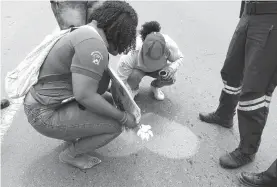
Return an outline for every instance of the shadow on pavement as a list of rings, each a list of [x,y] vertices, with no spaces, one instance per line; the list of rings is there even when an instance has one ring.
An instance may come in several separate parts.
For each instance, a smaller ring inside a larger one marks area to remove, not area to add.
[[[166,118],[170,120],[176,120],[174,117],[178,115],[178,110],[179,112],[182,104],[183,103],[178,103],[173,101],[170,97],[166,97],[164,101],[157,101],[154,97],[152,92],[150,92],[149,88],[141,88],[140,92],[135,99],[136,102],[141,109],[142,113],[142,115],[148,113],[153,113]],[[167,96],[166,93],[165,91],[165,95]],[[182,111],[185,112],[187,111]]]

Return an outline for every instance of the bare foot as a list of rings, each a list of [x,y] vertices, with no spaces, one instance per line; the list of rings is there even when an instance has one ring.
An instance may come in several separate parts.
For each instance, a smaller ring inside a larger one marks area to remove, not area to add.
[[[101,163],[101,160],[95,157],[91,156],[87,154],[78,155],[74,157],[69,154],[67,150],[66,150],[62,152],[61,152],[59,156],[60,161],[64,163],[72,165],[80,169],[87,169],[92,168],[92,167]]]

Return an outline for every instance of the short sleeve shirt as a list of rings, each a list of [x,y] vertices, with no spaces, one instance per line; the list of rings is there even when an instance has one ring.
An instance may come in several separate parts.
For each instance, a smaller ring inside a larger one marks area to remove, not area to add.
[[[86,76],[88,76],[96,80],[100,81],[105,70],[107,69],[108,65],[108,58],[109,52],[108,54],[107,48],[99,35],[90,31],[86,31],[89,32],[89,33],[87,37],[81,36],[74,38],[73,45],[74,51],[75,53],[72,59],[71,67],[70,69],[72,73],[77,73],[82,74]]]
[[[102,94],[107,90],[110,80],[107,71],[109,56],[109,54],[106,46],[100,35],[89,27],[82,27],[75,30],[59,40],[50,51],[43,64],[40,70],[39,77],[39,82],[35,85],[31,92],[34,98],[41,103],[45,105],[60,103],[63,100],[73,96],[72,79],[71,73],[78,73],[92,78],[99,81],[97,93]],[[48,76],[54,76],[64,76],[66,80],[57,80],[40,83],[41,79],[46,77],[46,81]]]

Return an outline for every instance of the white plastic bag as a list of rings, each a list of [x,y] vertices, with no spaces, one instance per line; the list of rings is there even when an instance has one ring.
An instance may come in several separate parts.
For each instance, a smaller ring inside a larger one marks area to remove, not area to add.
[[[33,85],[37,83],[39,74],[39,70],[44,61],[48,54],[51,49],[58,40],[65,35],[70,32],[70,28],[66,30],[62,30],[60,31],[47,36],[45,38],[37,47],[30,52],[24,60],[20,62],[18,66],[12,71],[7,73],[7,75],[5,79],[5,88],[7,93],[9,97],[14,99],[23,97],[27,94],[29,90]]]

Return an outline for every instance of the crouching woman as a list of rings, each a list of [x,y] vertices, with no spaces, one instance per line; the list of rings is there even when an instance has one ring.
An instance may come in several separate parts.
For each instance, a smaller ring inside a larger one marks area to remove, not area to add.
[[[116,55],[127,51],[135,47],[136,35],[136,29],[138,22],[137,14],[133,8],[127,3],[122,1],[105,1],[103,5],[94,11],[89,24],[83,27],[76,29],[59,40],[50,51],[40,70],[38,83],[33,86],[25,98],[24,105],[24,109],[30,124],[40,133],[48,137],[67,141],[71,143],[70,146],[60,153],[59,157],[62,162],[72,165],[81,169],[88,169],[101,162],[98,158],[88,155],[88,153],[107,144],[114,139],[121,133],[123,125],[133,129],[137,126],[134,116],[125,112],[120,111],[111,104],[112,100],[111,96],[106,93],[110,80],[107,70],[109,59],[109,54]],[[69,98],[74,98],[77,100],[62,102]]]

